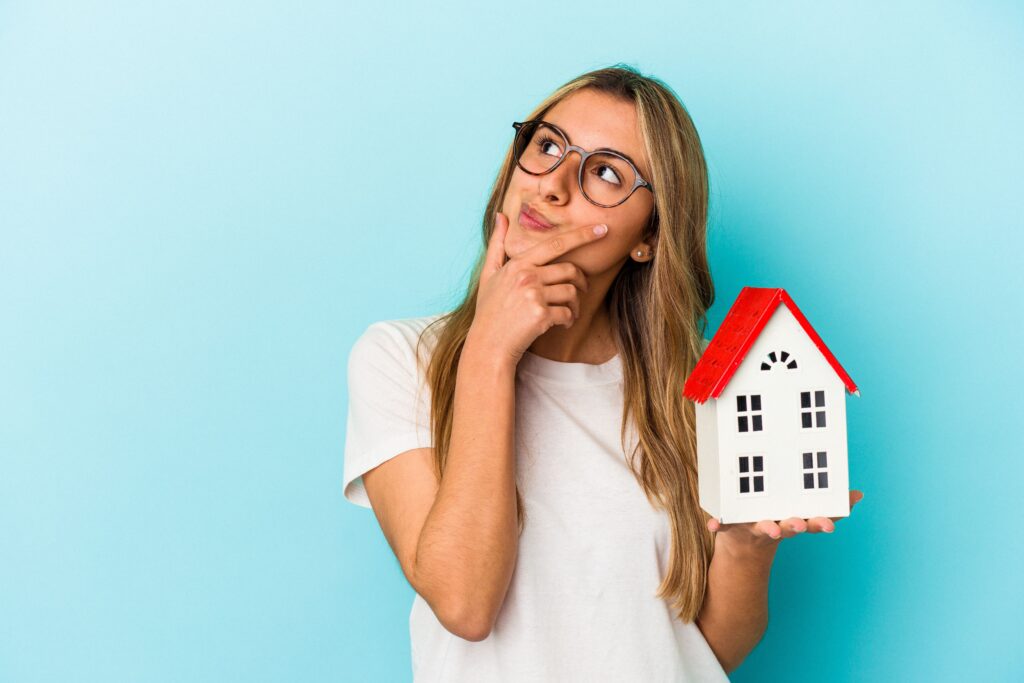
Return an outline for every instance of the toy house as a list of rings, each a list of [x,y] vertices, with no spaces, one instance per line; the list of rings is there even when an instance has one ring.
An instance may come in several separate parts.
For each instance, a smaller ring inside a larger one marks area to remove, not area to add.
[[[857,387],[784,289],[744,287],[684,385],[684,396],[695,401],[700,505],[722,524],[821,516],[844,517],[850,514],[845,392],[860,396]]]

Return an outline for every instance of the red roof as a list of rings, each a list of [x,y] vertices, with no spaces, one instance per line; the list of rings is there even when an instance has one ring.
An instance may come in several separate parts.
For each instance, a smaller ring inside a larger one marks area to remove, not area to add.
[[[843,382],[848,392],[860,396],[857,387],[784,289],[744,287],[726,315],[723,322],[684,385],[684,396],[702,404],[710,397],[718,398],[780,303],[785,303],[788,308]]]

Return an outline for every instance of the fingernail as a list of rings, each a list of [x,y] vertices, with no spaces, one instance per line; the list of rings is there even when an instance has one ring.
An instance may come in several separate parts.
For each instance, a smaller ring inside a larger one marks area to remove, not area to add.
[[[605,224],[599,224],[594,227],[594,233],[598,235],[602,235],[606,233],[608,228]]]
[[[824,528],[823,526],[823,531],[827,533],[831,533],[834,531],[834,527],[829,526],[825,526]]]

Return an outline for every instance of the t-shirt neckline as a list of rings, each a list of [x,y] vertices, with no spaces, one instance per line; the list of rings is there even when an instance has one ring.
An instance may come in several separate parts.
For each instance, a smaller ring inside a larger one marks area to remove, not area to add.
[[[519,362],[518,369],[528,374],[554,380],[562,383],[581,384],[603,384],[618,381],[622,379],[621,354],[618,353],[606,362],[599,364],[557,361],[540,356],[528,350],[526,350]]]

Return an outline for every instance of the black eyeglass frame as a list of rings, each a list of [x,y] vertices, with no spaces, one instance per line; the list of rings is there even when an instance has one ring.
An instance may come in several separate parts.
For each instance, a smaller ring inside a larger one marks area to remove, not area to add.
[[[612,208],[626,202],[638,188],[643,187],[654,194],[653,185],[642,177],[635,164],[623,154],[605,148],[589,151],[569,143],[568,136],[557,126],[541,119],[535,119],[521,122],[513,122],[513,126],[516,131],[516,135],[513,145],[513,151],[520,151],[515,155],[515,162],[518,168],[531,175],[545,175],[555,170],[572,151],[579,153],[581,157],[578,174],[578,183],[581,193],[587,201],[603,208]],[[620,201],[611,205],[600,204],[589,197],[583,187],[583,171],[590,156],[598,153],[610,155],[620,158],[632,168],[635,176],[634,184],[625,197]],[[542,124],[552,129],[560,135],[564,142],[564,152],[550,169],[540,173],[535,173],[524,168],[520,163],[521,151],[519,145],[522,127],[527,124]]]

